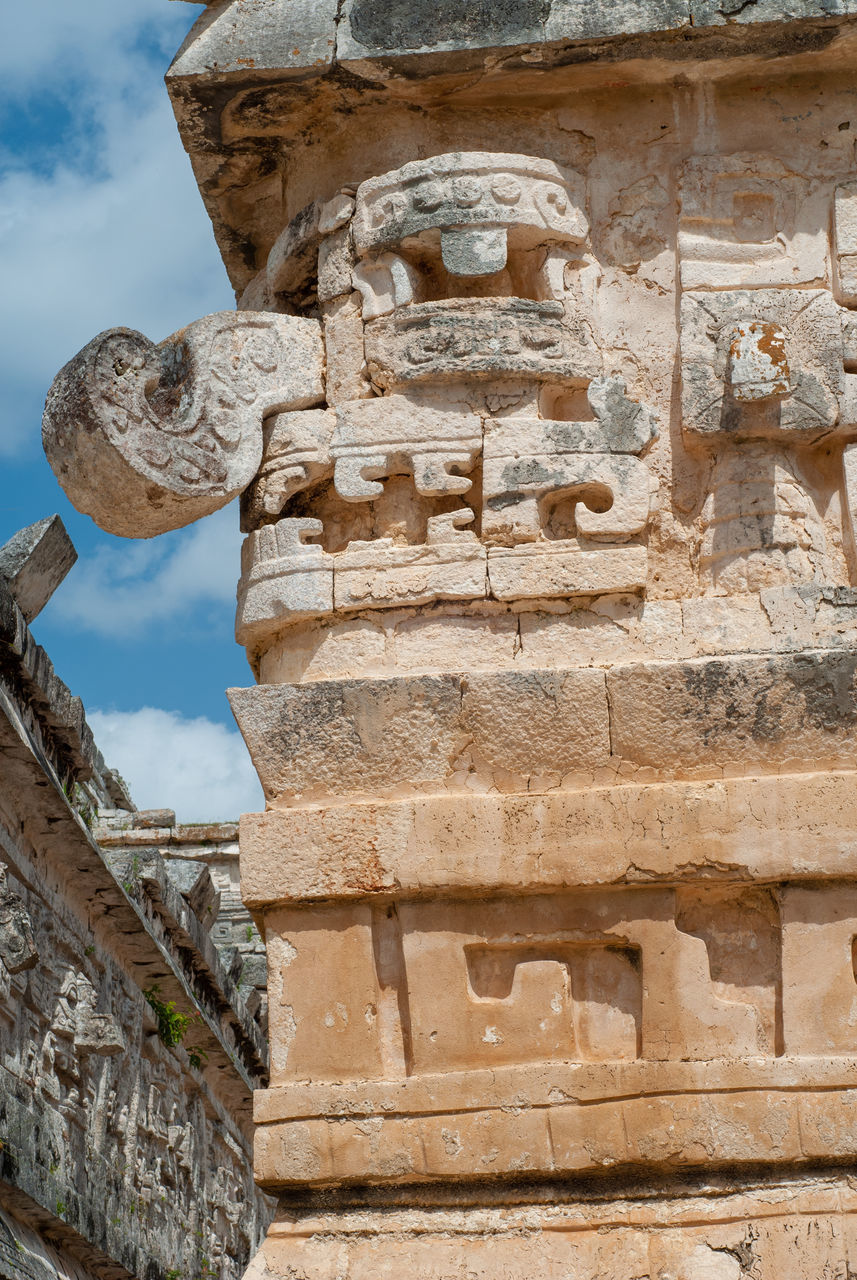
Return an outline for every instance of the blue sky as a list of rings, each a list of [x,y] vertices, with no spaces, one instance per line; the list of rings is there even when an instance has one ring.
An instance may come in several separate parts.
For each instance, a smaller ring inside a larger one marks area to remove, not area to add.
[[[71,534],[81,559],[32,628],[62,677],[83,699],[103,753],[126,777],[140,807],[173,806],[184,820],[225,818],[260,806],[262,798],[224,697],[224,688],[253,682],[243,652],[234,644],[233,623],[240,539],[234,507],[176,534],[141,542],[113,538],[73,511],[40,451],[40,418],[46,392],[56,371],[98,332],[117,325],[137,328],[157,342],[195,318],[235,304],[173,117],[162,76],[201,7],[174,0],[41,0],[7,7],[0,26],[0,263],[5,301],[0,349],[0,543],[23,526],[57,510]]]

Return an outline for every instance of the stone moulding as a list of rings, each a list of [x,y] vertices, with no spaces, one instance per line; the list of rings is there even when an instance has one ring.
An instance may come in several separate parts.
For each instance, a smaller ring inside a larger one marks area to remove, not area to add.
[[[460,1086],[451,1110],[432,1113],[431,1103],[420,1097],[411,1108],[390,1089],[377,1113],[366,1103],[332,1105],[329,1096],[319,1096],[319,1118],[266,1119],[278,1105],[258,1107],[255,1149],[257,1179],[271,1190],[300,1184],[321,1185],[364,1179],[371,1183],[505,1178],[524,1175],[566,1176],[638,1166],[687,1167],[765,1163],[787,1167],[807,1165],[824,1158],[853,1158],[857,1148],[850,1122],[856,1070],[852,1059],[837,1070],[836,1081],[814,1061],[781,1061],[782,1071],[759,1071],[756,1064],[730,1061],[699,1064],[697,1088],[682,1086],[681,1072],[666,1071],[660,1085],[629,1077],[623,1084],[629,1095],[603,1102],[569,1103],[531,1102],[527,1073],[510,1080],[510,1092],[493,1107],[478,1104],[479,1091],[490,1083],[490,1072],[481,1079],[449,1079]],[[548,1091],[556,1095],[576,1086],[560,1069]],[[300,1109],[312,1107],[313,1092],[307,1092]]]
[[[618,664],[609,669],[524,670],[318,681],[303,685],[266,685],[229,691],[230,703],[268,796],[286,802],[318,803],[361,795],[387,798],[430,791],[452,793],[474,784],[489,790],[546,790],[587,780],[597,786],[600,770],[627,778],[711,778],[727,770],[748,773],[786,769],[793,773],[821,760],[829,768],[850,768],[857,707],[854,654],[820,649],[793,654]]]
[[[636,783],[527,795],[432,795],[399,800],[273,809],[241,818],[242,896],[249,907],[259,912],[280,903],[296,904],[401,894],[419,898],[481,890],[492,893],[526,892],[627,883],[767,883],[785,878],[813,881],[857,875],[857,854],[852,837],[855,773],[841,771],[825,773],[782,773],[726,779]]]

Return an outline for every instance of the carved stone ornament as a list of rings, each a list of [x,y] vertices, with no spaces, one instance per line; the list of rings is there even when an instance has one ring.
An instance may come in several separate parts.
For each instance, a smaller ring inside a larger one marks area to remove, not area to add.
[[[91,982],[81,973],[69,970],[61,987],[52,1029],[59,1038],[72,1041],[78,1057],[90,1055],[105,1057],[113,1056],[125,1052],[126,1042],[121,1029],[109,1015],[96,1012],[97,994]]]
[[[9,973],[14,974],[33,968],[38,963],[39,955],[35,945],[30,918],[22,899],[8,888],[6,868],[0,863],[0,959]]]
[[[43,422],[43,440],[48,459],[72,502],[106,531],[127,537],[149,537],[189,524],[225,505],[245,489],[257,472],[262,457],[262,420],[269,413],[312,406],[323,399],[323,350],[319,323],[311,319],[256,313],[223,313],[201,318],[156,346],[138,332],[120,328],[101,333],[59,372],[49,392]]]

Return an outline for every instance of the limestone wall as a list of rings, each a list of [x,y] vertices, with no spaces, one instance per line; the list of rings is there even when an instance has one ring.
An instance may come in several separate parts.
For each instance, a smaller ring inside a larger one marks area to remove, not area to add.
[[[172,528],[242,492],[243,559],[235,627],[257,682],[229,697],[265,790],[266,810],[241,821],[241,890],[267,945],[271,1078],[254,1100],[256,1177],[278,1197],[278,1212],[249,1274],[255,1280],[451,1279],[746,1280],[848,1276],[857,1269],[853,1194],[857,903],[854,736],[857,713],[857,349],[857,123],[853,85],[857,16],[852,4],[433,0],[222,0],[200,16],[167,76],[177,117],[239,301],[237,313],[201,319],[158,344],[120,329],[98,336],[56,376],[44,422],[46,451],[78,507],[121,534]]]

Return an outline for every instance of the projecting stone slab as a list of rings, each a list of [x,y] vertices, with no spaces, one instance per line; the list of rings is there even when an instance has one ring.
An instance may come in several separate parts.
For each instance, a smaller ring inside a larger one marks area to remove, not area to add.
[[[497,4],[487,0],[464,6],[452,0],[395,0],[380,6],[375,0],[347,0],[338,43],[338,55],[344,60],[372,56],[478,49],[561,41],[574,41],[651,31],[674,30],[690,25],[688,0],[624,0],[609,6],[593,4],[590,0],[519,0]]]
[[[320,682],[305,686],[271,685],[229,691],[232,707],[268,796],[299,796],[305,800],[351,793],[405,793],[430,787],[435,790],[461,787],[469,779],[483,787],[506,782],[514,774],[525,786],[527,777],[548,775],[556,781],[575,770],[592,770],[609,760],[609,736],[604,674],[594,669],[571,672],[507,672],[462,678],[454,675]]]
[[[388,803],[345,805],[325,810],[289,808],[241,818],[242,896],[248,905],[259,908],[276,901],[306,901],[389,892],[393,888],[412,897],[483,889],[487,892],[633,882],[713,881],[727,884],[793,878],[816,880],[855,877],[857,867],[853,830],[857,809],[857,777],[852,771],[604,787],[521,796],[435,796]]]
[[[173,60],[169,73],[171,77],[202,75],[210,75],[214,66],[219,74],[245,74],[249,71],[273,68],[284,71],[313,67],[320,73],[332,64],[335,51],[337,0],[240,0],[240,3],[214,5],[194,26]]]
[[[38,615],[76,562],[77,553],[59,515],[54,515],[18,531],[0,550],[0,573],[28,624]]]
[[[375,791],[404,784],[439,784],[451,771],[451,762],[465,744],[466,736],[460,722],[460,680],[455,676],[439,676],[400,680],[324,682],[305,687],[284,685],[228,690],[232,708],[268,796],[300,795],[305,799],[338,793]]]

